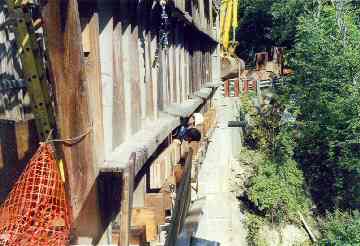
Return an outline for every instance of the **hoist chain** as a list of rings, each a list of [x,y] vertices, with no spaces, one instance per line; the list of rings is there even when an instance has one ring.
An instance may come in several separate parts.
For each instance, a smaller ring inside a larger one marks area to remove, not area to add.
[[[159,39],[158,46],[155,53],[155,58],[153,63],[153,67],[157,66],[159,62],[160,48],[164,50],[166,52],[169,46],[169,38],[170,30],[169,32],[170,25],[169,14],[168,16],[167,9],[167,0],[161,0],[159,1],[161,8],[160,20]]]

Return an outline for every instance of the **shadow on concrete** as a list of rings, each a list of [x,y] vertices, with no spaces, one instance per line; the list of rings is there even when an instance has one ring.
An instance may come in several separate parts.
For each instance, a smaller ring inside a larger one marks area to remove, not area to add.
[[[120,175],[115,175],[111,173],[101,173],[97,178],[83,206],[79,215],[73,224],[73,233],[71,241],[74,244],[87,242],[92,245],[97,245],[100,241],[107,228],[114,222],[113,226],[119,227],[116,220],[121,208],[121,204],[122,176]]]
[[[206,198],[207,197],[202,197],[192,202],[190,209],[187,213],[186,217],[181,234],[180,234],[176,243],[176,246],[190,246],[193,239],[193,235],[195,235],[198,229],[200,219],[203,214],[203,210],[202,208],[205,202]]]
[[[215,241],[211,241],[204,239],[193,237],[192,236],[190,246],[220,246],[220,243]]]

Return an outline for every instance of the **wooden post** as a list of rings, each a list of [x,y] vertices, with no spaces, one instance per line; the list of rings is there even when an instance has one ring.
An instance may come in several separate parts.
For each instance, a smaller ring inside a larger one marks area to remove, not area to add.
[[[229,80],[226,80],[224,83],[224,95],[225,97],[229,97],[230,91],[230,85]]]
[[[237,97],[239,96],[239,79],[235,79],[234,82],[234,96]]]
[[[252,83],[252,90],[255,92],[257,92],[257,80],[253,80]]]
[[[129,238],[131,222],[131,216],[133,196],[134,184],[134,169],[136,158],[135,154],[133,154],[129,162],[129,166],[123,171],[122,178],[122,185],[121,206],[119,219],[120,231],[120,236],[118,246],[129,246]]]
[[[92,93],[84,75],[86,69],[82,52],[82,39],[80,21],[78,10],[78,1],[73,0],[67,1],[66,9],[61,9],[62,4],[58,0],[48,1],[42,10],[42,14],[45,28],[47,31],[47,41],[50,64],[50,69],[53,77],[56,100],[57,123],[60,138],[71,138],[81,134],[93,124],[92,130],[99,126],[93,121],[92,104],[89,97]],[[93,156],[91,153],[97,152],[96,148],[103,147],[93,145],[93,138],[89,135],[82,139],[75,145],[63,145],[62,148],[66,165],[73,217],[75,220],[84,206],[88,195],[95,181],[97,174]],[[96,137],[101,135],[94,132]]]
[[[243,91],[245,95],[248,94],[249,80],[244,80],[243,89]]]

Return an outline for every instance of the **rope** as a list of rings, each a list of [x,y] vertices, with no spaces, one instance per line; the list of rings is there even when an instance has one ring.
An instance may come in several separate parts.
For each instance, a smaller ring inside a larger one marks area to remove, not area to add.
[[[50,139],[51,135],[53,131],[53,128],[50,132],[49,135],[46,140],[45,142],[40,142],[43,144],[51,143],[56,142],[60,142],[64,143],[68,145],[73,145],[77,143],[82,139],[88,135],[94,129],[92,128],[94,127],[90,126],[85,130],[81,133],[81,134],[77,136],[72,138],[56,139]]]

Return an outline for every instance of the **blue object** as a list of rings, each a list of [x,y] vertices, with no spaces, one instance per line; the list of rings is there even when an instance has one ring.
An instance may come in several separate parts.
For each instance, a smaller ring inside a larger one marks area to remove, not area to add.
[[[180,140],[184,140],[187,134],[188,129],[184,126],[181,126],[180,128],[177,136]]]

